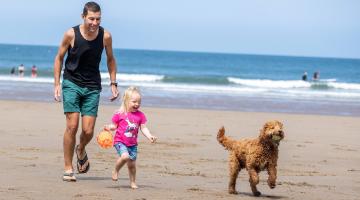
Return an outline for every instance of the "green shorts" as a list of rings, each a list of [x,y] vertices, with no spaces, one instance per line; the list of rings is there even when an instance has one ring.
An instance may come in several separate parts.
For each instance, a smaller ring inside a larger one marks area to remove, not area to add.
[[[65,113],[72,112],[76,112],[81,113],[82,116],[86,115],[87,116],[97,116],[99,102],[100,96],[100,91],[98,90],[92,90],[85,87],[81,87],[70,81],[65,79],[62,83],[63,106],[64,112]]]

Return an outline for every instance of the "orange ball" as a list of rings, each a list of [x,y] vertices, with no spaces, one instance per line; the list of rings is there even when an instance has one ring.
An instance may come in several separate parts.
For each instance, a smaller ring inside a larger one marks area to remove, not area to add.
[[[109,148],[113,146],[113,137],[111,132],[104,130],[100,132],[97,136],[97,141],[99,145],[101,148],[105,148],[105,149]]]

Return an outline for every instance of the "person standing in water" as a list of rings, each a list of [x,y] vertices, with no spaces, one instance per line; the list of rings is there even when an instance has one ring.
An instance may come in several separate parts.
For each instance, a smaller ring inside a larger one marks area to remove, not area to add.
[[[23,77],[25,72],[25,66],[22,64],[21,63],[18,67],[18,73],[20,77]]]
[[[319,80],[319,78],[320,76],[318,71],[316,71],[315,73],[314,71],[313,77],[313,81],[315,81]]]
[[[37,67],[34,65],[33,64],[31,71],[31,76],[32,78],[36,78],[37,76]]]
[[[12,67],[10,73],[11,75],[15,75],[15,71],[16,71],[15,67]]]
[[[306,70],[302,76],[302,80],[304,81],[307,81],[307,73]]]

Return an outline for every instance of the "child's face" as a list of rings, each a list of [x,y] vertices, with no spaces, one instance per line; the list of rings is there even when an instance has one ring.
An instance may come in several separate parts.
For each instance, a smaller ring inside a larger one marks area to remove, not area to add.
[[[128,104],[129,112],[134,112],[138,111],[139,107],[140,109],[141,102],[141,98],[140,94],[139,94],[135,92],[131,95],[131,96],[130,100]]]

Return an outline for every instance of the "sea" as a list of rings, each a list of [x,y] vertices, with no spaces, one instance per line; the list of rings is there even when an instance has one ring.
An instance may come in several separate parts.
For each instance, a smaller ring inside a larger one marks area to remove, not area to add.
[[[267,112],[351,116],[360,117],[360,59],[282,56],[242,54],[212,53],[125,49],[113,49],[117,64],[117,78],[120,92],[130,85],[139,86],[143,97],[142,102],[143,106],[152,107],[198,109],[252,112]],[[54,102],[53,91],[53,65],[58,46],[47,46],[8,44],[0,44],[0,99],[7,100]],[[119,101],[110,102],[109,76],[107,70],[105,52],[100,66],[102,82],[101,104],[120,105]],[[17,68],[21,63],[25,66],[25,75],[22,77],[18,75]],[[31,68],[34,64],[38,68],[38,74],[36,78],[31,77]],[[316,71],[320,75],[318,80],[312,80],[312,76]],[[308,72],[308,80],[303,82],[302,77],[304,72]],[[15,74],[10,73],[12,67],[16,67]]]

